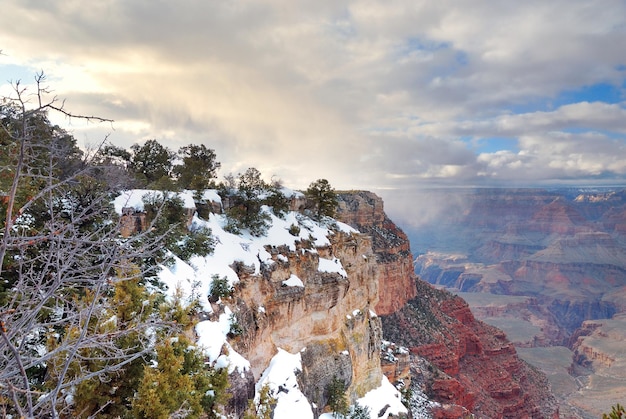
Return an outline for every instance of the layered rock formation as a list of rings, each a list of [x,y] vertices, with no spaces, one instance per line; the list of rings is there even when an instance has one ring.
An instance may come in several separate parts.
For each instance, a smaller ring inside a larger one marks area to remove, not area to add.
[[[277,347],[292,353],[302,352],[301,388],[307,398],[321,408],[326,405],[328,395],[326,389],[333,378],[342,379],[348,386],[347,391],[352,400],[379,386],[381,381],[380,352],[382,332],[379,318],[372,311],[377,302],[378,288],[378,272],[369,236],[354,233],[348,234],[339,231],[330,236],[331,246],[318,247],[308,242],[300,242],[294,252],[285,247],[268,248],[274,263],[264,264],[261,279],[245,266],[235,267],[240,280],[236,287],[233,309],[245,333],[231,340],[233,347],[251,363],[254,376],[258,377],[274,355]],[[320,259],[340,261],[346,272],[323,272],[319,270]],[[294,274],[302,281],[303,286],[289,286],[284,283]]]
[[[427,383],[427,393],[442,404],[442,408],[436,409],[435,417],[453,418],[463,411],[471,412],[483,417],[537,417],[558,418],[558,405],[550,392],[548,383],[544,375],[531,368],[517,357],[515,349],[500,330],[476,320],[465,301],[444,291],[437,290],[420,281],[417,285],[418,297],[411,300],[395,314],[382,317],[384,337],[409,348],[412,354],[429,360],[438,370]]]
[[[401,308],[407,301],[415,296],[414,282],[416,278],[413,265],[413,260],[408,239],[405,233],[390,220],[385,213],[382,199],[373,193],[365,191],[357,191],[346,193],[338,193],[339,208],[336,215],[339,220],[354,227],[372,238],[372,246],[380,273],[379,282],[385,286],[379,286],[378,302],[375,307],[376,313],[380,315],[390,314]]]
[[[596,360],[599,366],[607,353],[597,350],[603,345],[590,343],[612,338],[598,334],[587,336],[587,343],[578,342],[578,337],[587,333],[592,324],[587,320],[608,319],[626,310],[624,300],[626,280],[626,190],[598,191],[513,189],[483,190],[441,191],[454,206],[441,212],[446,215],[434,222],[443,230],[456,233],[439,235],[447,240],[432,243],[439,253],[424,253],[416,259],[416,273],[429,282],[467,293],[480,293],[476,298],[469,298],[479,317],[506,330],[520,346],[541,347],[548,345],[566,345],[576,353],[575,361],[586,365],[587,356]],[[621,382],[605,388],[606,394],[622,386],[626,379],[625,374]],[[585,393],[587,397],[602,399],[601,391]],[[579,375],[585,373],[585,368],[578,370],[576,364],[569,370]],[[499,302],[497,307],[489,302],[490,295]],[[610,404],[604,399],[603,411],[610,410]],[[580,395],[572,394],[571,400],[576,401]],[[429,243],[417,250],[428,250]],[[596,409],[589,415],[593,416],[602,410]],[[410,235],[422,235],[420,229]],[[614,327],[618,328],[624,324],[618,321]],[[552,356],[546,351],[546,361]],[[576,376],[571,379],[583,382]]]
[[[410,355],[390,344],[383,353],[383,371],[389,379],[409,387],[412,381],[419,382],[430,397],[442,404],[434,412],[435,417],[458,418],[465,414],[474,413],[482,417],[558,417],[558,407],[550,392],[545,376],[533,370],[517,357],[515,350],[502,332],[475,319],[465,302],[444,292],[437,291],[414,276],[410,261],[412,257],[406,235],[385,216],[381,199],[369,192],[340,193],[338,218],[373,237],[373,247],[381,272],[379,279],[379,301],[375,308],[382,317],[384,339],[410,348]]]

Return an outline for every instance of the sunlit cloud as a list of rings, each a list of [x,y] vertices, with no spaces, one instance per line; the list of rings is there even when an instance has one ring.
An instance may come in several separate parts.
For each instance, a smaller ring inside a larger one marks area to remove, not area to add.
[[[545,182],[582,182],[623,181],[626,177],[626,109],[624,91],[626,76],[626,5],[622,0],[497,2],[362,1],[347,2],[327,1],[208,2],[202,1],[170,2],[106,0],[89,6],[70,0],[43,3],[6,0],[0,18],[0,94],[9,96],[12,87],[5,82],[44,70],[53,95],[66,100],[66,106],[77,113],[112,118],[115,123],[93,126],[59,119],[83,144],[105,138],[124,147],[153,138],[174,150],[193,141],[216,149],[224,173],[242,171],[254,165],[268,177],[276,175],[295,188],[323,176],[338,188],[409,189],[431,185],[534,184]],[[588,94],[600,85],[611,91],[612,101]]]

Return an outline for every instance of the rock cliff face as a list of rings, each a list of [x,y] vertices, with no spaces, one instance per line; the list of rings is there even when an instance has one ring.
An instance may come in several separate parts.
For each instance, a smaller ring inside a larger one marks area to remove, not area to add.
[[[361,234],[336,232],[331,238],[331,246],[315,247],[310,243],[300,243],[294,252],[284,247],[269,248],[274,264],[264,265],[261,280],[245,266],[235,267],[240,279],[235,292],[235,311],[238,321],[246,332],[232,341],[232,346],[251,363],[254,376],[258,377],[274,355],[278,346],[293,354],[302,351],[301,389],[309,400],[322,408],[327,402],[326,388],[334,377],[341,379],[348,385],[348,394],[354,399],[379,386],[381,381],[380,352],[382,332],[379,318],[372,311],[378,296],[378,272],[369,237]],[[340,260],[347,274],[335,272],[321,272],[318,268],[321,258],[328,260]],[[294,275],[301,279],[303,286],[288,286],[283,283]]]
[[[279,348],[301,356],[302,370],[297,377],[299,387],[311,404],[317,417],[329,401],[328,386],[336,377],[344,381],[351,402],[380,386],[384,374],[391,381],[427,393],[442,405],[432,412],[436,418],[455,418],[471,412],[483,417],[553,417],[558,411],[546,385],[545,376],[535,372],[517,358],[515,350],[501,331],[475,320],[467,305],[460,299],[436,290],[415,276],[408,238],[385,214],[382,199],[369,192],[340,193],[337,219],[358,229],[359,234],[336,227],[325,245],[316,244],[311,240],[299,239],[294,248],[277,245],[263,247],[272,260],[264,259],[257,268],[236,261],[230,266],[238,277],[233,294],[220,303],[213,303],[213,313],[206,315],[218,318],[228,306],[242,332],[228,336],[231,347],[250,362],[251,368],[247,374],[233,373],[231,377],[230,413],[240,416],[254,391],[254,385]],[[322,261],[335,264],[343,269],[320,269]],[[413,412],[426,412],[421,407]],[[295,276],[300,282],[290,281]]]
[[[415,277],[407,236],[385,216],[381,199],[369,192],[340,193],[338,218],[373,237],[373,247],[381,273],[379,277],[379,300],[375,310],[382,316],[384,339],[409,348],[410,354],[397,351],[390,355],[389,348],[383,357],[383,371],[391,381],[400,382],[409,387],[412,379],[421,382],[428,395],[443,404],[433,412],[435,417],[456,418],[471,412],[484,417],[558,417],[558,407],[550,392],[545,376],[533,370],[517,357],[515,350],[502,332],[475,319],[465,302],[446,293],[438,291]],[[424,369],[423,359],[435,367],[437,374]]]
[[[337,213],[338,219],[354,227],[364,234],[369,235],[372,239],[372,245],[380,273],[379,282],[385,286],[379,286],[378,302],[375,307],[376,314],[382,315],[391,314],[399,309],[410,299],[416,296],[414,284],[416,279],[409,241],[405,233],[394,224],[387,216],[384,211],[382,199],[371,192],[359,191],[338,194],[339,207]]]
[[[475,319],[468,306],[463,300],[444,291],[438,291],[420,280],[417,284],[418,297],[411,300],[399,311],[382,319],[385,338],[409,348],[412,354],[429,360],[440,372],[433,374],[427,385],[428,394],[443,405],[435,413],[435,417],[449,418],[458,417],[459,407],[485,418],[503,417],[507,418],[532,417],[558,418],[558,406],[550,391],[546,378],[517,357],[515,349],[501,331]]]
[[[434,222],[443,233],[433,236],[445,239],[429,242],[422,240],[421,253],[434,248],[438,253],[423,253],[416,261],[416,273],[427,282],[478,295],[468,299],[477,316],[503,329],[519,344],[529,347],[566,346],[575,352],[574,360],[583,364],[570,369],[579,387],[574,393],[565,385],[559,394],[572,394],[566,402],[584,397],[598,402],[590,414],[593,418],[603,411],[610,410],[610,399],[616,388],[622,388],[626,374],[615,368],[619,357],[626,358],[626,354],[607,350],[616,339],[618,329],[626,330],[626,322],[611,322],[626,310],[624,301],[626,282],[626,190],[608,190],[589,191],[563,188],[551,190],[523,189],[441,191],[438,200],[451,203],[442,212],[443,216]],[[588,367],[598,368],[615,358],[610,379],[603,378],[604,385],[589,391],[584,390],[593,387],[593,374],[589,386],[578,383]],[[605,325],[592,333],[590,329],[598,321],[611,325],[612,335],[603,332]],[[560,364],[550,358],[550,351],[532,353],[546,355],[537,365]],[[423,236],[423,230],[410,231],[410,237]],[[499,301],[497,308],[489,301],[490,297]],[[576,407],[585,410],[581,404]]]

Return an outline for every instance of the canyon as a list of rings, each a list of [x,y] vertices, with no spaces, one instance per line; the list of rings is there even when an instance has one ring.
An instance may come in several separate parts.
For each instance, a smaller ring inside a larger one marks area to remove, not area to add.
[[[519,358],[515,349],[503,332],[475,318],[469,307],[462,299],[442,290],[437,290],[414,275],[410,261],[412,256],[407,235],[394,224],[384,212],[382,199],[368,191],[339,194],[339,207],[337,218],[373,238],[372,243],[382,273],[379,279],[379,299],[376,309],[382,320],[383,339],[406,349],[395,354],[396,363],[382,361],[390,381],[416,387],[439,404],[431,410],[435,418],[456,418],[471,414],[485,418],[504,417],[532,417],[559,418],[558,404],[552,395],[545,375],[531,368]]]
[[[413,244],[413,251],[419,254],[415,261],[416,273],[425,281],[451,291],[465,299],[476,317],[503,330],[523,358],[543,369],[550,379],[553,390],[561,403],[561,417],[596,418],[625,398],[626,378],[622,365],[624,354],[619,348],[625,344],[624,297],[626,285],[626,191],[618,189],[565,189],[473,189],[429,191],[431,202],[444,202],[438,216],[427,225],[409,225],[406,229]]]
[[[204,287],[212,272],[225,273],[233,287],[232,294],[202,302],[203,311],[196,329],[199,345],[206,345],[208,360],[229,367],[230,394],[226,412],[229,417],[240,417],[263,385],[269,385],[270,395],[276,398],[273,418],[293,417],[295,409],[304,417],[317,417],[329,413],[330,384],[338,379],[343,383],[348,403],[371,402],[373,392],[384,390],[386,395],[370,405],[372,417],[457,418],[472,415],[478,418],[559,417],[559,407],[545,375],[522,360],[504,332],[477,319],[461,298],[424,282],[415,275],[409,238],[385,213],[382,199],[371,192],[353,191],[337,194],[338,204],[335,220],[313,221],[308,216],[300,193],[291,195],[290,212],[280,218],[272,215],[268,234],[258,237],[232,234],[222,230],[224,205],[215,194],[212,202],[201,203],[208,211],[201,220],[191,207],[187,209],[190,225],[210,227],[217,242],[214,254],[194,261],[196,268],[184,265],[169,268],[171,275],[162,277],[171,289],[198,284]],[[296,366],[278,381],[268,379],[279,360],[296,358]],[[124,223],[140,229],[143,221],[139,210],[121,210]]]

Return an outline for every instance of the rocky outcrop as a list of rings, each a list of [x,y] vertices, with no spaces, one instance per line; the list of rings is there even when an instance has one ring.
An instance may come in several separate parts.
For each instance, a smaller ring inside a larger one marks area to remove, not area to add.
[[[375,307],[376,313],[380,315],[390,314],[401,308],[407,301],[415,296],[415,276],[409,240],[405,233],[394,224],[385,214],[382,199],[371,192],[361,191],[338,193],[338,202],[337,219],[356,228],[362,233],[368,235],[372,238],[372,244],[379,270],[379,289],[378,302]]]
[[[442,373],[433,375],[427,386],[429,395],[446,407],[439,410],[435,417],[457,417],[458,409],[452,409],[450,405],[457,405],[482,417],[547,417],[558,417],[558,407],[544,375],[531,368],[517,357],[515,349],[501,331],[475,319],[468,306],[463,300],[444,291],[436,290],[426,283],[417,281],[418,297],[411,300],[399,312],[382,318],[385,338],[407,347],[414,356],[425,358]]]
[[[245,266],[235,266],[239,279],[231,306],[244,332],[232,340],[232,346],[251,363],[254,376],[258,377],[268,365],[277,348],[282,348],[291,353],[301,352],[303,370],[300,376],[302,390],[309,400],[321,408],[327,403],[325,390],[333,378],[342,378],[348,387],[347,391],[352,400],[379,386],[382,375],[380,365],[380,344],[382,336],[380,320],[372,311],[377,302],[378,290],[378,269],[372,249],[370,237],[361,234],[336,231],[330,238],[331,246],[315,247],[311,242],[299,242],[295,251],[285,247],[267,247],[274,263],[262,265],[261,279]],[[346,273],[319,271],[320,259],[333,260],[341,263]],[[294,274],[302,281],[303,286],[288,286],[283,283]]]

